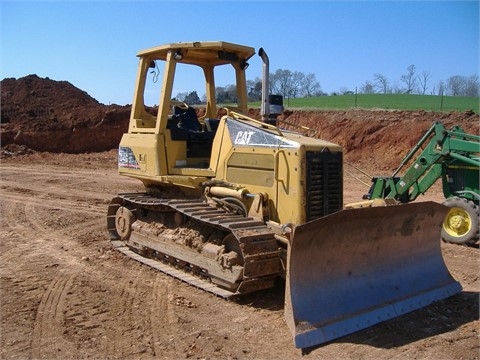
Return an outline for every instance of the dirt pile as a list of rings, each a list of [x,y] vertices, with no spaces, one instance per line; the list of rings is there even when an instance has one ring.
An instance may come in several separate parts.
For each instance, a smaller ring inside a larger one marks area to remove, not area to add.
[[[366,168],[389,169],[396,168],[401,160],[415,145],[435,121],[441,121],[448,130],[455,125],[460,125],[467,133],[480,134],[480,128],[479,115],[469,111],[465,112],[450,112],[446,113],[426,111],[378,110],[348,109],[350,110],[326,111],[286,111],[282,118],[288,122],[308,127],[317,130],[316,137],[331,141],[342,146],[346,155],[347,160],[361,165]]]
[[[107,105],[101,104],[86,93],[66,81],[57,81],[33,75],[18,79],[8,78],[1,81],[1,142],[4,152],[15,153],[19,145],[38,151],[76,153],[82,153],[106,151],[117,147],[123,133],[127,131],[131,106]],[[402,157],[412,148],[434,121],[441,121],[448,127],[459,124],[468,132],[479,134],[480,130],[479,116],[471,111],[462,113],[458,112],[443,113],[422,111],[396,111],[351,109],[335,111],[321,111],[287,110],[279,119],[316,130],[316,136],[339,144],[344,148],[347,160],[380,169],[391,169],[397,166]],[[258,117],[259,109],[250,109],[250,115]]]
[[[8,78],[1,81],[1,141],[2,147],[12,144],[24,145],[31,149],[39,151],[61,152],[76,153],[108,150],[118,146],[118,140],[126,130],[130,111],[130,106],[103,105],[83,91],[66,81],[57,81],[46,78],[41,78],[35,75],[31,75],[18,79]]]
[[[2,123],[13,123],[21,125],[30,130],[38,131],[55,130],[63,130],[78,126],[95,126],[101,118],[102,107],[99,102],[67,81],[55,81],[48,78],[40,78],[36,75],[30,75],[20,79],[8,78],[1,81],[2,94],[2,110],[1,119]]]

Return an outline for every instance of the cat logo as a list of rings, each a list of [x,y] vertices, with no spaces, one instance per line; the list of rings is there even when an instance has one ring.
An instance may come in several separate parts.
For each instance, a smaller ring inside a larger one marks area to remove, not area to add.
[[[255,133],[252,131],[238,131],[234,140],[234,144],[237,145],[248,145],[252,136]]]

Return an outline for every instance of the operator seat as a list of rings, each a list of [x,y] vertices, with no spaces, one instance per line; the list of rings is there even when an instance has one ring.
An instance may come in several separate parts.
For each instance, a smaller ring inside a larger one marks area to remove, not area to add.
[[[191,107],[185,108],[174,106],[173,108],[172,123],[170,127],[169,126],[172,136],[172,140],[180,140],[187,141],[187,158],[208,158],[211,156],[211,152],[213,141],[215,134],[214,132],[204,131],[202,125],[198,119],[195,109]]]
[[[198,119],[195,109],[189,106],[186,110],[177,106],[174,106],[173,111],[173,118],[179,119],[177,124],[178,128],[191,131],[202,131],[202,126]]]

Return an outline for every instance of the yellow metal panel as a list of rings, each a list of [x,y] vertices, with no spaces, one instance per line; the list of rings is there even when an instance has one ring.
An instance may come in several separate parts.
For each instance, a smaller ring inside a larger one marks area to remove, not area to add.
[[[213,177],[215,176],[214,172],[210,169],[198,168],[190,167],[186,166],[188,167],[176,168],[172,169],[171,174],[176,175],[190,176],[201,177]]]
[[[187,141],[175,141],[171,140],[170,130],[165,130],[165,145],[166,149],[167,157],[168,174],[172,174],[174,170],[178,165],[182,164],[187,165]]]
[[[163,137],[155,134],[124,134],[120,143],[120,151],[123,155],[130,154],[127,164],[125,159],[121,159],[119,154],[119,172],[122,174],[136,175],[142,172],[142,176],[149,176],[153,177],[161,174],[161,172],[166,170],[166,163],[160,152],[158,150],[159,147],[163,147]]]
[[[274,172],[256,169],[241,168],[233,167],[229,167],[227,170],[227,181],[238,184],[244,184],[262,186],[271,187],[274,183]]]
[[[278,218],[273,220],[283,223],[291,222],[296,224],[305,222],[306,217],[305,210],[305,189],[306,185],[303,180],[305,175],[302,172],[302,164],[305,158],[305,153],[303,148],[299,149],[293,149],[292,151],[282,150],[278,151],[276,157],[276,171],[277,189],[275,203]]]
[[[274,158],[272,154],[238,153],[233,153],[230,157],[227,163],[227,181],[242,184],[247,184],[270,187],[273,186],[274,180]]]
[[[132,133],[136,132],[139,133],[139,132],[146,133],[155,133],[156,119],[152,116],[151,115],[149,119],[147,116],[141,119],[133,119],[130,124]]]
[[[250,168],[257,169],[274,170],[274,157],[272,154],[240,153],[233,153],[230,157],[227,163],[227,167],[233,167]]]

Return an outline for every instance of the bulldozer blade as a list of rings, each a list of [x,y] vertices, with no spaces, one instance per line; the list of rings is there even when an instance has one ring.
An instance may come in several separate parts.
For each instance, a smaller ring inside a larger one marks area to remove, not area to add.
[[[417,309],[460,292],[462,286],[454,280],[446,267],[441,253],[440,242],[441,224],[449,209],[432,201],[412,204],[344,210],[311,222],[295,227],[292,239],[288,249],[285,303],[285,317],[297,348],[305,348],[321,344]]]

